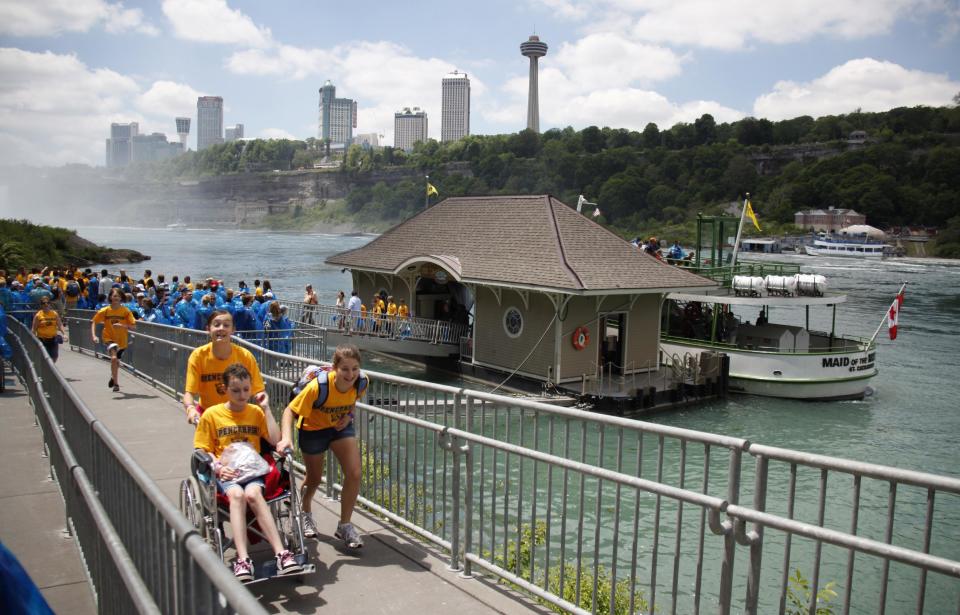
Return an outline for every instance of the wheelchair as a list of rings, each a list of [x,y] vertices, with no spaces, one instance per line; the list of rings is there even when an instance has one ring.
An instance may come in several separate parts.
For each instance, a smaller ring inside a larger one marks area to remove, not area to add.
[[[233,540],[227,538],[224,532],[224,522],[230,522],[229,501],[226,495],[218,492],[213,470],[213,456],[198,448],[191,457],[191,475],[181,482],[179,504],[182,513],[225,562],[225,551],[233,547]],[[265,477],[264,498],[269,506],[283,545],[293,553],[302,570],[296,573],[283,575],[283,578],[298,578],[315,571],[315,565],[310,563],[303,532],[303,514],[293,465],[292,454],[284,456],[269,451],[264,456],[271,468]],[[254,562],[254,579],[246,585],[278,577],[275,558],[271,557],[261,562]],[[246,528],[249,544],[252,546],[266,539],[252,512],[248,508]]]

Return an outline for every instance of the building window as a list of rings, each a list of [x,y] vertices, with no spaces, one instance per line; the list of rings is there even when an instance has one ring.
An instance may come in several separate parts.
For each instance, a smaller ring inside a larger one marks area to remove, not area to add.
[[[522,334],[523,326],[523,318],[521,312],[516,308],[511,306],[505,310],[503,318],[503,329],[510,338],[517,338]]]

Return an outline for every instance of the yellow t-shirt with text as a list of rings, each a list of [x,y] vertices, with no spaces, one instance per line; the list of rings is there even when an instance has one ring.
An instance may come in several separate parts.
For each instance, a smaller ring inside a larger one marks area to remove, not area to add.
[[[347,392],[342,393],[337,390],[334,384],[336,371],[326,372],[328,395],[321,409],[312,407],[319,397],[319,379],[323,374],[309,383],[289,405],[293,412],[303,418],[300,428],[308,431],[312,431],[330,428],[337,424],[346,415],[354,410],[357,400],[357,389],[352,385]]]
[[[101,309],[93,316],[93,323],[101,323],[104,325],[102,330],[101,337],[104,344],[116,343],[120,349],[126,349],[128,341],[128,330],[124,327],[114,327],[114,323],[124,323],[128,325],[134,325],[136,321],[131,311],[126,307],[122,305],[115,309],[111,306],[107,306]]]
[[[194,447],[202,449],[213,454],[219,459],[226,447],[235,442],[248,442],[259,454],[261,437],[266,438],[269,434],[265,416],[261,408],[253,404],[247,404],[241,412],[233,412],[227,404],[217,404],[205,410],[197,426],[194,438]]]
[[[37,323],[37,330],[36,334],[38,338],[48,340],[53,338],[57,335],[58,331],[57,323],[58,317],[56,312],[52,310],[45,311],[41,310],[36,313]]]
[[[255,359],[249,351],[235,344],[231,344],[231,354],[227,359],[221,360],[214,356],[211,342],[193,350],[188,360],[185,390],[195,396],[199,394],[201,405],[205,408],[227,402],[228,398],[222,378],[223,373],[229,365],[236,363],[243,365],[251,374],[251,393],[255,395],[265,390],[264,383]]]

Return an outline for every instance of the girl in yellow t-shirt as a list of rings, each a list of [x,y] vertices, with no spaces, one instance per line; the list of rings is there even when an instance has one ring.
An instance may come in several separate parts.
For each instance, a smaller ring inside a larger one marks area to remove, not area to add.
[[[127,346],[128,340],[128,330],[136,327],[136,321],[131,311],[126,307],[122,305],[123,293],[119,288],[113,287],[109,292],[108,300],[110,305],[100,309],[92,318],[90,331],[92,340],[95,345],[100,341],[96,334],[96,325],[103,323],[102,336],[103,342],[106,346],[106,351],[111,359],[111,376],[108,385],[115,392],[119,392],[119,384],[118,377],[120,360]]]
[[[361,462],[353,421],[353,413],[356,403],[365,393],[367,378],[360,371],[360,351],[353,345],[341,345],[334,352],[332,372],[319,372],[316,379],[307,384],[285,409],[281,421],[281,438],[276,447],[282,451],[293,445],[292,434],[295,417],[298,424],[298,441],[306,469],[301,500],[304,514],[304,536],[315,537],[318,532],[311,513],[312,499],[321,481],[324,464],[324,454],[329,447],[337,459],[345,476],[341,496],[341,513],[335,536],[343,540],[350,549],[363,547],[363,540],[350,521],[360,488]],[[322,392],[326,394],[325,400],[320,398]]]
[[[227,366],[237,363],[242,365],[251,373],[251,388],[254,400],[263,410],[272,428],[276,423],[269,406],[269,400],[262,377],[255,358],[248,350],[231,342],[231,337],[234,332],[233,316],[226,310],[220,309],[212,312],[206,326],[211,342],[193,350],[188,360],[185,389],[182,399],[188,422],[194,424],[199,420],[204,408],[208,408],[227,401],[228,397],[221,377]]]
[[[34,316],[32,324],[32,332],[41,342],[54,364],[58,358],[59,345],[64,335],[64,327],[59,315],[52,307],[48,297],[43,297],[40,302],[40,309]],[[59,333],[60,342],[57,339]]]

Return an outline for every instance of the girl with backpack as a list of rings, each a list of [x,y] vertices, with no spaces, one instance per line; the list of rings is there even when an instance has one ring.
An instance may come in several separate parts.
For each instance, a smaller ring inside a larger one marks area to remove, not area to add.
[[[361,474],[361,461],[353,421],[355,405],[364,395],[368,382],[360,367],[360,353],[355,345],[341,345],[334,351],[332,370],[318,371],[316,378],[307,383],[285,409],[281,421],[281,437],[276,449],[282,451],[293,445],[292,432],[295,419],[298,427],[298,441],[306,470],[301,496],[305,537],[317,537],[318,531],[311,513],[312,499],[322,479],[325,452],[329,448],[337,458],[344,476],[341,498],[341,515],[334,536],[342,540],[348,548],[356,549],[363,546],[362,538],[351,522],[352,513],[359,493]]]

